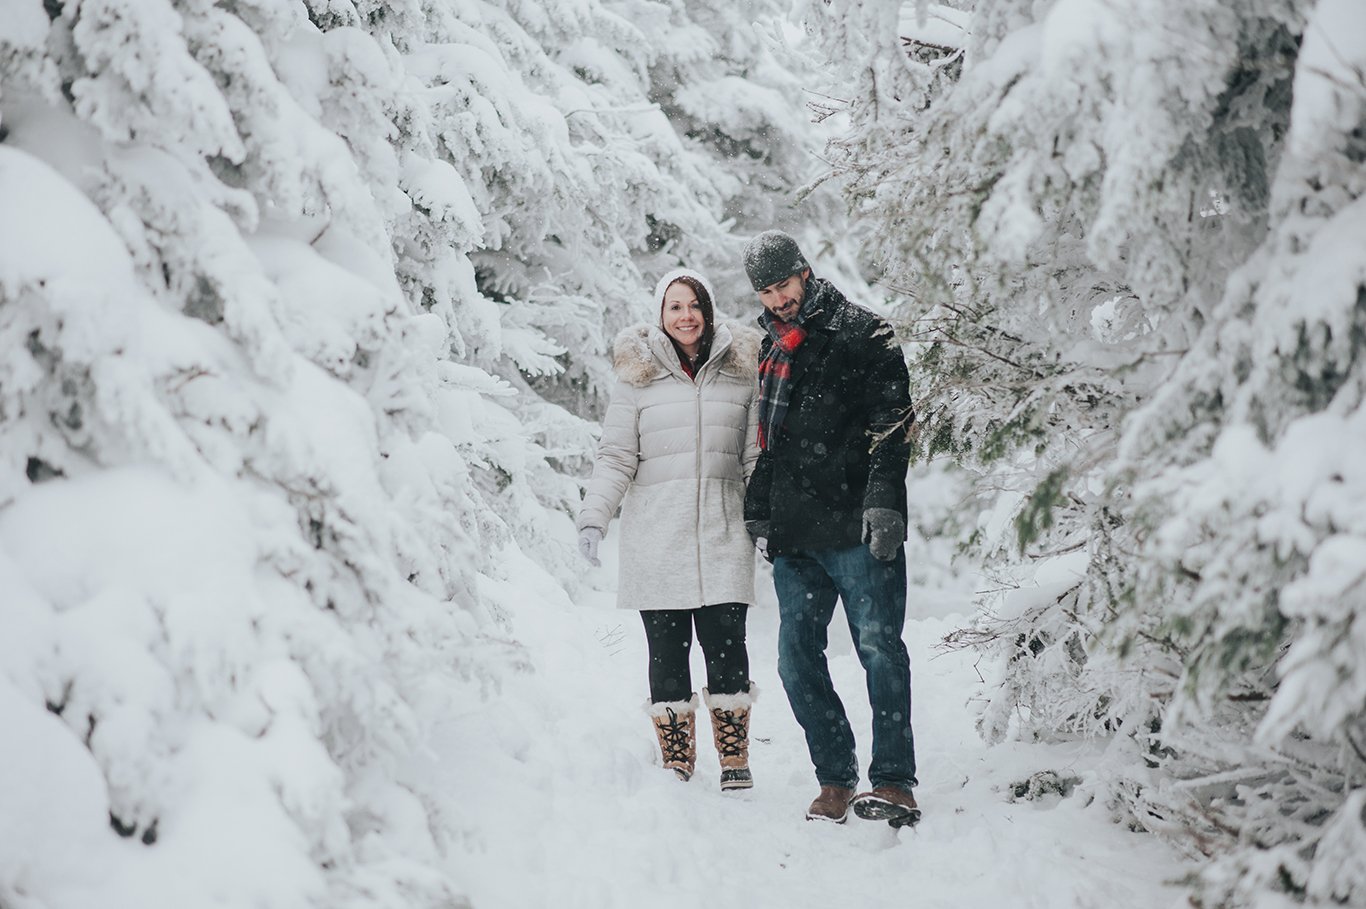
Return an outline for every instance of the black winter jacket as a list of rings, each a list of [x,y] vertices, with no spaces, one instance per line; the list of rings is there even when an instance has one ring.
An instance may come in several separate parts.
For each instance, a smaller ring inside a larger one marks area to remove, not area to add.
[[[864,509],[875,507],[890,508],[907,517],[905,482],[910,452],[906,431],[911,422],[908,373],[900,347],[893,342],[891,326],[869,310],[851,303],[827,281],[812,278],[806,289],[824,311],[804,323],[808,335],[794,354],[789,404],[782,429],[768,449],[761,453],[745,497],[745,521],[768,522],[770,554],[860,545]],[[772,340],[766,332],[760,355],[761,361],[771,348]],[[890,430],[892,434],[874,445],[874,434]]]

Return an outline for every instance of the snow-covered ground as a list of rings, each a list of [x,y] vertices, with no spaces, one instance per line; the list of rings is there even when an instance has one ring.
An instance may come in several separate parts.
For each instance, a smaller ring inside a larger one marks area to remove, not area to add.
[[[431,753],[405,769],[420,790],[438,791],[436,810],[463,833],[447,845],[449,869],[478,909],[657,907],[1078,907],[1154,909],[1185,904],[1185,890],[1168,885],[1188,871],[1173,851],[1154,838],[1113,824],[1102,801],[1089,795],[1104,744],[984,746],[974,730],[970,702],[986,688],[970,653],[941,651],[936,645],[963,617],[912,601],[904,636],[911,654],[922,823],[902,831],[852,817],[844,827],[805,821],[803,811],[817,790],[799,727],[791,714],[776,673],[777,612],[770,579],[761,575],[761,604],[749,614],[750,673],[762,691],[753,716],[751,764],[757,784],[749,792],[721,794],[709,733],[699,742],[697,774],[685,784],[660,767],[650,724],[640,709],[646,698],[644,636],[635,613],[616,610],[612,588],[616,571],[615,527],[603,546],[604,566],[576,603],[537,580],[534,565],[488,590],[512,612],[516,637],[527,646],[532,669],[507,679],[498,693],[446,723],[433,740]],[[837,611],[830,650],[832,672],[861,739],[861,767],[867,765],[869,711],[861,671]],[[1070,796],[1010,801],[1012,785],[1044,770],[1081,779]],[[705,683],[700,652],[693,647],[694,686]]]

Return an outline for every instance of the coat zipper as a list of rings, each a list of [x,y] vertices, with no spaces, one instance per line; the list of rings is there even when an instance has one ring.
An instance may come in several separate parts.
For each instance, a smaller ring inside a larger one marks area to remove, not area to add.
[[[704,370],[712,364],[710,360],[698,369],[694,383],[696,387],[696,420],[697,424],[696,447],[696,529],[696,539],[699,591],[702,601],[698,606],[706,606],[706,601],[702,549],[702,492],[703,470],[703,429],[702,406],[702,382]]]

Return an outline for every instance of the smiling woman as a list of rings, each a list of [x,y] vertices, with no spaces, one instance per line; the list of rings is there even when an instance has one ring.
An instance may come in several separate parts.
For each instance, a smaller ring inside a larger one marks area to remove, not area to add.
[[[661,305],[661,326],[678,352],[682,366],[691,378],[700,365],[708,358],[715,334],[715,321],[712,297],[705,283],[696,276],[688,274],[673,276],[665,289]]]
[[[697,272],[677,271],[663,277],[656,289],[661,325],[639,325],[623,330],[614,344],[614,367],[620,380],[613,391],[594,468],[579,515],[580,549],[587,561],[598,566],[596,550],[618,505],[622,505],[622,539],[618,606],[641,611],[649,649],[650,713],[657,731],[664,765],[686,781],[696,766],[695,696],[687,661],[694,629],[706,660],[707,686],[703,691],[722,765],[722,789],[751,787],[747,760],[749,712],[753,697],[745,638],[746,611],[754,602],[754,551],[743,522],[744,489],[757,457],[757,366],[760,335],[755,329],[732,323],[716,326],[710,284]]]
[[[663,302],[662,319],[664,329],[685,354],[695,358],[700,350],[704,330],[708,327],[708,321],[704,315],[696,294],[685,283],[679,282],[670,287]]]

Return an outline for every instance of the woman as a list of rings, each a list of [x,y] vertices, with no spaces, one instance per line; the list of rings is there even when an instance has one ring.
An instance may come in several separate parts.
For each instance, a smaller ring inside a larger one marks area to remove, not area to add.
[[[619,378],[603,423],[602,437],[577,524],[580,550],[590,563],[598,566],[597,546],[622,498],[619,607],[641,610],[649,651],[650,714],[653,719],[665,765],[687,781],[694,770],[696,696],[692,690],[688,658],[694,628],[704,653],[708,684],[703,691],[722,768],[722,790],[752,787],[747,761],[748,722],[755,689],[748,677],[748,659],[744,641],[747,608],[754,602],[754,548],[743,523],[744,487],[757,458],[757,365],[761,333],[747,326],[715,323],[712,291],[704,277],[680,269],[665,276],[655,290],[660,309],[660,326],[640,325],[623,330],[614,343],[614,368]]]

